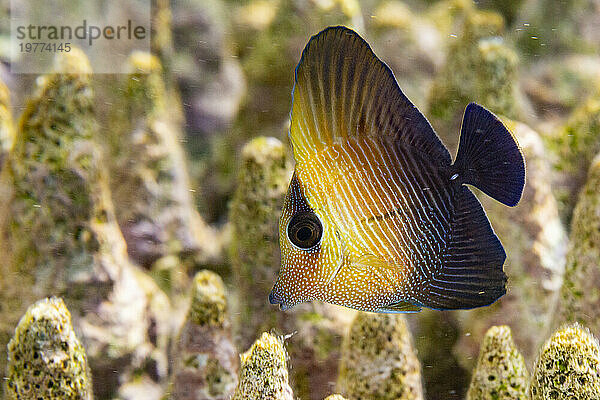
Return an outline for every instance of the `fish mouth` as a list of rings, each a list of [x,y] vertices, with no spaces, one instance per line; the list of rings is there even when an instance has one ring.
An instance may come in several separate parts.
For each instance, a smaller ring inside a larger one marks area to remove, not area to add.
[[[273,292],[272,291],[269,295],[269,300],[270,304],[278,304],[280,309],[284,311],[290,308],[291,308],[291,306],[285,303],[284,300],[279,297]]]

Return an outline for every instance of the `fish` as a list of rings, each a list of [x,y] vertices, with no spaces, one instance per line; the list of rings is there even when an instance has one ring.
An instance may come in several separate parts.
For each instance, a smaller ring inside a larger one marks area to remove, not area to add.
[[[295,70],[289,133],[295,164],[279,223],[281,267],[268,300],[284,311],[298,304],[317,300],[358,310],[383,313],[419,312],[423,307],[439,310],[468,309],[490,305],[506,293],[507,277],[503,269],[506,254],[480,203],[467,185],[472,186],[507,206],[515,206],[521,198],[525,181],[525,161],[516,139],[493,113],[473,102],[466,106],[460,131],[459,146],[454,160],[425,117],[402,92],[390,68],[376,56],[367,42],[351,29],[341,26],[325,28],[310,39]]]

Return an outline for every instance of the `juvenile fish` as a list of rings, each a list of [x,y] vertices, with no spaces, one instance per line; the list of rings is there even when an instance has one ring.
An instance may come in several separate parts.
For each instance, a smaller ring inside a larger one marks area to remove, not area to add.
[[[290,134],[296,165],[286,198],[279,226],[282,266],[269,300],[284,309],[306,301],[319,300],[364,311],[385,312],[417,312],[423,307],[443,310],[473,308],[491,304],[505,293],[506,276],[503,267],[506,255],[479,202],[466,185],[472,185],[503,204],[513,206],[519,202],[525,182],[524,159],[513,136],[491,112],[473,102],[466,107],[461,129],[459,147],[454,161],[426,119],[401,91],[390,69],[377,58],[367,43],[355,32],[345,27],[330,27],[312,37],[306,46],[295,72]]]

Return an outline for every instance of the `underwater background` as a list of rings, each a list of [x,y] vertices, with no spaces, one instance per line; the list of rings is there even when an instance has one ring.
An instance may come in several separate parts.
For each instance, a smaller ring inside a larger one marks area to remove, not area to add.
[[[152,50],[129,55],[127,75],[96,74],[84,53],[74,48],[48,75],[12,75],[8,67],[9,3],[3,0],[0,10],[0,275],[0,371],[5,399],[300,399],[305,400],[376,399],[600,399],[600,143],[600,0],[495,0],[245,0],[153,0],[152,5]],[[308,39],[328,25],[348,25],[362,35],[394,73],[404,93],[424,113],[451,153],[455,154],[463,108],[473,100],[497,114],[516,137],[525,155],[527,175],[523,199],[511,210],[483,195],[479,198],[506,251],[507,294],[491,306],[467,311],[432,311],[401,315],[365,313],[317,302],[282,311],[267,302],[280,265],[277,223],[293,168],[288,132],[294,69]],[[73,7],[85,8],[86,1],[74,0]]]

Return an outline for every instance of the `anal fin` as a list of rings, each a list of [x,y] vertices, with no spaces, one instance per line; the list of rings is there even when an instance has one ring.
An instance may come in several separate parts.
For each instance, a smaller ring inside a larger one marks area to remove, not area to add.
[[[461,186],[457,194],[454,213],[451,225],[451,236],[442,258],[442,265],[429,279],[423,290],[413,293],[418,303],[430,308],[443,310],[454,309],[467,309],[489,305],[505,294],[507,278],[503,270],[503,266],[506,256],[503,248],[499,240],[493,231],[485,214],[478,200],[467,187]]]

